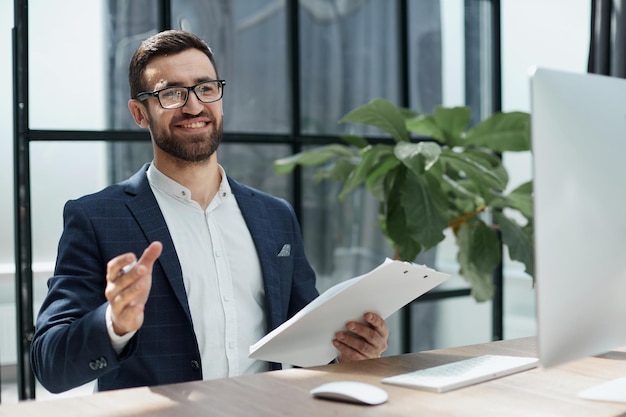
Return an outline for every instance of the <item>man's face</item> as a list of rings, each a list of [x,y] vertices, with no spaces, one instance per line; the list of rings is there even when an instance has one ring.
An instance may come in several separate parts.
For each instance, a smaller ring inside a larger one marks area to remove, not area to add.
[[[176,159],[180,162],[191,163],[205,161],[214,154],[218,147],[222,136],[222,101],[207,103],[200,102],[194,93],[190,91],[185,105],[177,109],[162,109],[156,97],[144,101],[147,122],[155,145],[155,153],[163,152]],[[216,71],[209,59],[204,53],[196,49],[190,49],[174,55],[157,57],[150,61],[144,73],[146,91],[153,91],[172,86],[192,86],[202,81],[213,80],[217,79]]]

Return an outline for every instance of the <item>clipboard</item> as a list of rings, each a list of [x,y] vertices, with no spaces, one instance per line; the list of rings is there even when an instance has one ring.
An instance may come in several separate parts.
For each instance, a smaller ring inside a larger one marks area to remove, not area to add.
[[[376,313],[385,319],[404,306],[449,279],[450,275],[416,264],[387,258],[382,264],[365,274],[340,283],[330,288],[310,303],[290,319],[272,331],[250,347],[250,358],[305,367],[325,365],[331,362],[338,354],[332,343],[335,333],[345,329],[345,324],[349,321],[363,322],[363,315],[368,311]]]

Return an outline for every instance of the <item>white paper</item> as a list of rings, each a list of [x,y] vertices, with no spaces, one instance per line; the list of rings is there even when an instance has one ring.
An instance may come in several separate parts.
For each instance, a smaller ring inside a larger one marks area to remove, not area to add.
[[[345,329],[345,324],[349,321],[363,321],[363,315],[369,311],[376,313],[385,319],[398,310],[423,294],[449,279],[450,275],[439,272],[429,268],[411,263],[386,259],[383,263],[368,273],[337,284],[326,291],[291,318],[250,347],[250,357],[252,358],[304,367],[326,365],[336,357],[337,351],[332,344],[335,333]]]
[[[580,398],[591,400],[617,402],[626,403],[626,377],[615,379],[592,387],[579,393]]]

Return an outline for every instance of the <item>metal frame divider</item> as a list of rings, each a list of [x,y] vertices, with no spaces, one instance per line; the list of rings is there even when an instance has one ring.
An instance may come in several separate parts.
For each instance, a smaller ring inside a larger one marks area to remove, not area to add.
[[[501,48],[501,4],[500,0],[491,0],[492,9],[491,16],[491,23],[493,38],[493,43],[491,49],[492,56],[491,60],[492,66],[492,97],[493,107],[492,111],[501,111],[502,107],[502,87]],[[504,288],[503,265],[501,260],[494,273],[494,281],[495,291],[492,308],[492,340],[502,340],[504,337]],[[501,243],[502,242],[500,232],[498,235]]]
[[[28,120],[29,111],[28,98],[28,0],[14,0],[15,25],[12,32],[13,40],[13,65],[14,99],[13,106],[14,128],[14,206],[15,248],[15,277],[18,363],[17,367],[18,393],[19,399],[31,399],[35,397],[35,380],[30,365],[29,350],[34,330],[33,318],[31,216],[30,197],[29,135]]]

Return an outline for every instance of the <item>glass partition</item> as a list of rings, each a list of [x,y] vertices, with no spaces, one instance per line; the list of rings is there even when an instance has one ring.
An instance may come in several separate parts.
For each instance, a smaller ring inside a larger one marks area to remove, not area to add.
[[[106,26],[106,2],[102,0],[86,2],[79,0],[57,1],[43,0],[29,1],[29,83],[29,106],[30,128],[40,130],[101,130],[107,128],[107,98],[109,94],[107,83],[108,72],[106,51],[107,47]],[[95,16],[86,19],[81,16]]]
[[[349,111],[377,97],[382,97],[398,103],[400,83],[398,78],[399,58],[399,42],[397,2],[383,1],[363,1],[343,2],[307,1],[300,3],[300,26],[301,110],[301,124],[303,133],[318,135],[332,135],[346,130],[345,126],[338,125],[338,120]]]
[[[285,0],[238,1],[222,0],[205,1],[201,0],[172,0],[172,27],[193,32],[206,41],[214,52],[219,75],[227,81],[224,100],[224,130],[249,133],[288,133],[291,125],[291,113],[287,53],[288,47],[286,23]]]

